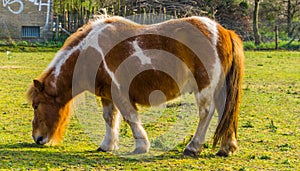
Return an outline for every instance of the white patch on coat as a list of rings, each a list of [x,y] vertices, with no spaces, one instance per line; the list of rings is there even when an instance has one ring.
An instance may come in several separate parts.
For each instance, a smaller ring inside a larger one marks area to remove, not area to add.
[[[105,29],[111,27],[111,28],[115,28],[113,25],[104,23],[104,20],[98,20],[92,24],[93,29],[92,30],[85,39],[86,40],[89,42],[84,46],[85,48],[92,47],[97,50],[100,54],[102,59],[105,71],[106,71],[111,78],[114,84],[120,89],[120,85],[117,80],[113,72],[109,69],[107,64],[105,60],[105,54],[104,54],[102,49],[99,45],[99,39],[98,39]]]
[[[149,64],[151,64],[151,58],[147,57],[144,53],[143,51],[138,44],[138,41],[136,40],[132,42],[132,45],[134,49],[134,52],[132,56],[134,56],[138,57],[141,62],[142,65]]]
[[[56,54],[54,58],[51,62],[46,69],[47,70],[51,70],[49,69],[55,68],[54,71],[54,76],[57,77],[59,75],[61,67],[68,57],[67,55],[70,54],[70,51],[63,50],[59,50]]]
[[[218,30],[217,23],[214,21],[206,17],[194,17],[196,18],[200,20],[200,21],[206,25],[207,29],[211,34],[212,35],[211,40],[214,46],[215,45],[216,47],[218,40]]]
[[[55,79],[53,80],[51,84],[55,86],[52,87],[55,87],[57,78],[60,75],[62,66],[64,65],[67,60],[76,50],[80,50],[81,51],[88,48],[88,47],[92,47],[98,51],[100,53],[105,69],[111,78],[112,80],[117,86],[119,88],[120,86],[114,75],[114,74],[108,67],[104,57],[103,51],[99,45],[98,41],[99,35],[101,35],[103,31],[109,27],[114,27],[113,25],[104,23],[105,19],[104,19],[96,21],[92,25],[92,29],[88,34],[80,43],[69,50],[62,50],[58,51],[54,58],[47,68],[46,70],[50,70],[50,69],[54,68],[54,75]]]
[[[217,24],[216,22],[206,17],[194,17],[196,18],[206,25],[207,29],[211,34],[211,41],[214,46],[213,45],[215,63],[213,67],[213,72],[210,76],[210,85],[213,90],[214,90],[219,82],[221,71],[222,73],[222,67],[221,62],[218,55],[217,49],[216,45],[217,47],[219,37],[219,33],[218,29]]]

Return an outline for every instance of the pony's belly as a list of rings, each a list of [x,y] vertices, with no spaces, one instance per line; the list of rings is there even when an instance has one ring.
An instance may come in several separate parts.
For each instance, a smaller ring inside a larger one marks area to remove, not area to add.
[[[148,70],[143,72],[133,79],[133,80],[130,85],[130,92],[129,92],[132,102],[147,106],[154,106],[159,105],[165,102],[173,99],[179,96],[181,91],[180,88],[182,83],[180,82],[181,83],[176,82],[173,78],[166,74],[160,71]]]

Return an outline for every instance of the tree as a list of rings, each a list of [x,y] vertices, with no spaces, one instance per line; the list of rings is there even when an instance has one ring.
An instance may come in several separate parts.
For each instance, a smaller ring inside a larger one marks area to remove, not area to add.
[[[259,9],[260,0],[255,0],[254,6],[253,17],[253,29],[254,35],[255,45],[260,45],[261,41],[261,37],[259,33],[258,23],[258,19]]]
[[[287,0],[287,8],[286,13],[287,21],[287,25],[286,32],[287,32],[289,37],[291,38],[296,30],[297,30],[297,25],[293,23],[294,19],[298,18],[299,20],[300,6],[300,0]]]
[[[215,14],[215,19],[225,27],[228,29],[234,30],[236,32],[242,37],[245,38],[249,37],[250,32],[252,32],[251,26],[250,23],[249,10],[248,12],[249,4],[244,0],[227,0],[225,1],[219,1],[219,5],[216,7]]]

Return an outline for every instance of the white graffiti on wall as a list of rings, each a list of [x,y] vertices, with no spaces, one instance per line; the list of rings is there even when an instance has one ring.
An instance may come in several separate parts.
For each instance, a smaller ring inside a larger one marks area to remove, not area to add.
[[[15,14],[19,14],[23,11],[24,7],[22,0],[2,0],[3,4],[3,7],[6,7],[11,13]],[[46,20],[45,27],[47,28],[48,26],[50,14],[50,10],[51,0],[47,0],[47,2],[46,3],[41,0],[24,0],[30,2],[37,6],[38,6],[38,10],[41,11],[43,6],[45,6],[47,7]]]
[[[22,1],[23,0],[2,0],[3,4],[3,7],[7,7],[7,8],[11,13],[15,14],[19,14],[23,11],[24,7],[24,5]],[[48,2],[46,3],[42,1],[44,0],[25,0],[31,2],[35,5],[39,7],[39,11],[43,10],[42,9],[42,6],[46,6],[48,10],[48,7],[50,7],[50,0],[48,0]]]
[[[24,8],[23,2],[20,0],[2,0],[3,2],[3,7],[7,7],[9,11],[13,13],[14,14],[18,14],[22,12],[23,10],[23,6]],[[18,7],[16,9],[11,7],[13,5]]]

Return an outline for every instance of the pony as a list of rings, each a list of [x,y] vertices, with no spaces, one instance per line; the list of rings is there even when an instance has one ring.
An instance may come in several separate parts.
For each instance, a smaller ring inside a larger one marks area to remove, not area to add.
[[[103,109],[103,115],[106,125],[106,133],[104,139],[97,150],[105,152],[118,150],[118,138],[120,118],[124,119],[129,125],[132,131],[135,142],[134,154],[148,153],[150,145],[147,135],[137,111],[137,104],[143,106],[157,105],[176,98],[185,92],[194,93],[198,109],[199,123],[194,135],[183,151],[183,155],[198,156],[205,141],[206,132],[212,116],[216,109],[219,115],[219,122],[213,138],[213,148],[220,143],[220,149],[216,154],[220,156],[228,156],[238,149],[237,139],[238,117],[242,88],[242,80],[244,68],[244,54],[242,41],[234,31],[228,30],[209,18],[194,16],[186,18],[174,19],[151,25],[142,25],[121,17],[114,16],[93,21],[80,28],[67,39],[52,61],[42,74],[34,79],[27,92],[27,97],[34,111],[34,117],[32,123],[32,137],[35,143],[43,145],[49,143],[56,144],[61,142],[70,114],[72,99],[83,92],[88,91],[100,97]]]

